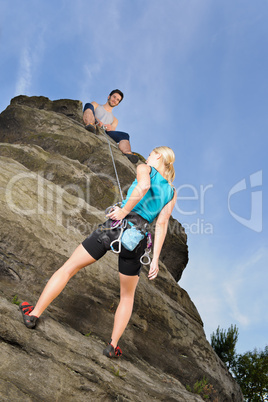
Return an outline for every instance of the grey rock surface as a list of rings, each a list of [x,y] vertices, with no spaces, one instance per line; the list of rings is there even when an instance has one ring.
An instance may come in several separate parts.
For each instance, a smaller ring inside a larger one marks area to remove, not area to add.
[[[243,401],[241,391],[224,365],[216,355],[205,337],[202,321],[188,294],[177,283],[188,261],[187,238],[179,222],[171,218],[172,231],[167,237],[161,256],[161,269],[156,281],[147,281],[148,268],[144,266],[136,294],[133,315],[120,343],[124,355],[120,360],[110,360],[101,354],[111,334],[114,313],[119,299],[119,287],[116,255],[109,252],[98,262],[80,271],[70,281],[62,293],[49,307],[41,317],[35,330],[29,330],[23,325],[21,315],[15,302],[25,300],[35,303],[50,276],[62,265],[79,244],[105,218],[104,209],[120,199],[106,139],[102,134],[95,135],[86,131],[82,123],[82,102],[67,100],[52,101],[43,97],[27,97],[21,96],[12,100],[10,106],[0,114],[0,218],[1,230],[0,253],[0,348],[1,352],[0,377],[0,398],[5,401],[168,401],[201,401],[201,397],[186,390],[205,377],[215,390],[211,401]],[[116,143],[111,143],[124,193],[135,176],[135,168],[117,148]]]

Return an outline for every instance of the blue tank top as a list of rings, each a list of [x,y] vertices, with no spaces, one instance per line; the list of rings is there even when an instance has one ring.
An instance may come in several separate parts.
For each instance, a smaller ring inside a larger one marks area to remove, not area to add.
[[[168,182],[155,168],[151,167],[150,180],[150,188],[144,196],[139,202],[132,210],[151,223],[158,215],[166,204],[172,200],[174,193],[174,189]],[[137,184],[137,180],[136,178],[128,190],[126,199],[122,203],[122,207],[126,204],[128,200],[131,195],[133,190]]]

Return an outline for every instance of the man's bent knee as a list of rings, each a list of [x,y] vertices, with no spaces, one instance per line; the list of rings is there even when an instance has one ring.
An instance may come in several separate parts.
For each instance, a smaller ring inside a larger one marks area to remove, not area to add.
[[[83,113],[87,110],[89,109],[89,111],[90,109],[95,116],[94,106],[90,103],[86,103],[83,110]]]

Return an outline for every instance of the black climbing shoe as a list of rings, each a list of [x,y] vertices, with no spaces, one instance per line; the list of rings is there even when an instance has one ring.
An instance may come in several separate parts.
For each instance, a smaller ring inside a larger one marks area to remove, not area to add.
[[[132,153],[128,153],[124,154],[132,163],[137,163],[139,159],[139,158],[136,154]]]
[[[90,124],[86,125],[85,128],[86,130],[95,134],[96,134],[96,129],[94,125]]]
[[[23,317],[24,323],[25,324],[27,328],[33,329],[36,325],[36,320],[37,322],[38,317],[32,315],[31,317],[29,314],[33,309],[34,307],[28,303],[26,302],[22,302],[19,306],[19,308],[21,311]]]
[[[108,357],[111,358],[118,358],[122,355],[122,351],[118,345],[115,349],[111,342],[110,342],[107,347],[103,350],[103,354]]]

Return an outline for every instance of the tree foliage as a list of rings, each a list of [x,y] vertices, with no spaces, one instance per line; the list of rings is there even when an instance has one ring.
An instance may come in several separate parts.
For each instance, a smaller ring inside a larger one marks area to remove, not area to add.
[[[220,358],[226,365],[228,369],[232,368],[235,358],[236,352],[235,354],[235,349],[238,338],[238,329],[236,325],[232,325],[227,331],[222,329],[218,327],[215,334],[214,331],[211,336],[211,344],[214,350]]]
[[[251,402],[259,402],[268,401],[268,346],[265,347],[264,351],[254,349],[253,352],[247,352],[243,354],[236,354],[235,348],[238,338],[238,330],[236,326],[231,325],[231,326],[227,331],[217,328],[216,332],[211,335],[211,345],[221,359],[231,371],[241,388],[243,394],[246,401]]]
[[[263,351],[258,351],[255,348],[253,352],[248,352],[244,354],[236,356],[236,362],[233,368],[234,375],[241,388],[243,394],[247,401],[255,402],[264,401],[268,401],[268,347],[267,345]]]

